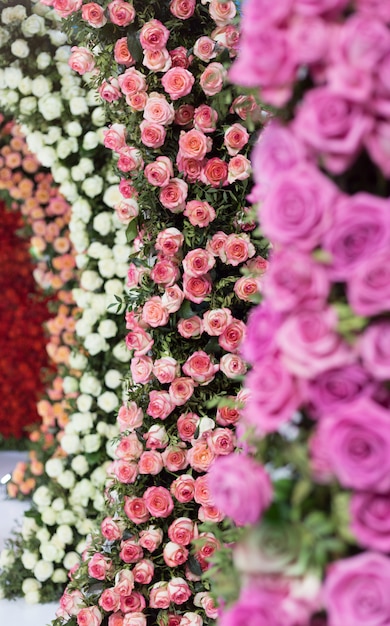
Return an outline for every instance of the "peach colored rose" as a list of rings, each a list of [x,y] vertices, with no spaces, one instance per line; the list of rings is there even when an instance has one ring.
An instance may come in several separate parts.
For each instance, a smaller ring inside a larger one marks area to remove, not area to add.
[[[163,357],[156,360],[153,365],[153,374],[158,380],[161,384],[166,384],[172,382],[173,379],[179,375],[180,371],[180,367],[178,363],[174,358],[170,357]]]
[[[150,516],[148,511],[142,498],[132,497],[125,496],[124,512],[129,519],[136,524],[144,523],[148,520]]]
[[[235,266],[246,261],[251,257],[255,255],[255,248],[247,234],[237,234],[233,233],[228,236],[221,251],[220,256],[221,260],[227,264]]]
[[[123,94],[126,95],[132,95],[138,92],[147,90],[147,86],[145,76],[133,67],[132,67],[127,69],[124,73],[119,75],[118,80],[119,85]]]
[[[162,303],[160,296],[154,296],[146,301],[143,307],[142,312],[142,319],[144,323],[154,328],[161,326],[165,326],[168,322],[169,318],[169,312],[165,308]]]
[[[168,584],[168,591],[171,601],[176,604],[183,604],[192,596],[191,591],[187,583],[184,579],[179,577],[175,577],[170,580]]]
[[[151,553],[155,551],[161,544],[163,539],[163,533],[162,529],[154,526],[151,526],[145,530],[142,530],[139,535],[139,542],[142,547],[146,549]]]
[[[193,500],[195,489],[195,479],[191,475],[185,474],[178,477],[171,485],[170,489],[172,494],[179,502],[184,503],[189,502]]]
[[[195,56],[199,58],[205,62],[209,62],[213,58],[217,57],[217,48],[215,42],[210,38],[206,36],[202,36],[196,40],[193,51]]]
[[[211,309],[205,312],[203,318],[204,330],[211,336],[220,336],[231,322],[233,318],[230,309],[226,308],[220,309]]]
[[[187,561],[189,555],[189,551],[183,546],[170,541],[165,544],[163,551],[163,558],[165,562],[168,567],[177,567],[181,565]]]
[[[168,125],[173,122],[175,113],[173,105],[168,103],[165,97],[161,94],[155,93],[151,93],[148,98],[144,111],[144,119],[150,122],[164,125]]]
[[[176,109],[175,116],[175,120],[174,120],[177,125],[184,126],[188,126],[192,122],[194,114],[194,107],[189,104],[182,104]]]
[[[232,21],[235,16],[237,11],[235,4],[232,0],[229,0],[225,2],[221,2],[220,0],[211,0],[209,8],[211,17],[215,21],[218,26],[228,24]]]
[[[206,249],[211,252],[215,256],[220,256],[221,251],[223,248],[228,235],[221,231],[217,231],[210,240],[209,239],[206,245]]]
[[[120,607],[120,596],[117,592],[115,588],[108,588],[104,589],[99,599],[98,603],[103,610],[109,612],[118,611]]]
[[[188,339],[194,337],[200,337],[203,331],[203,326],[201,318],[198,316],[193,316],[189,318],[183,318],[179,320],[178,325],[178,331],[181,336]]]
[[[182,233],[176,228],[170,227],[158,233],[155,245],[156,250],[161,251],[165,256],[170,257],[176,256],[182,246],[184,242],[184,237]]]
[[[182,262],[183,268],[185,273],[189,276],[194,277],[198,277],[203,275],[207,273],[214,267],[215,263],[215,258],[211,253],[204,249],[200,248],[197,248],[189,251],[185,257]]]
[[[127,133],[125,125],[121,124],[114,123],[107,129],[103,130],[104,142],[104,146],[116,152],[118,152],[126,146],[126,139]]]
[[[234,291],[238,298],[244,301],[251,301],[255,295],[259,294],[258,281],[254,277],[248,276],[243,276],[237,280],[234,286]]]
[[[130,368],[132,379],[135,384],[144,384],[148,383],[151,379],[151,377],[153,362],[151,358],[145,355],[141,356],[132,358],[130,364]]]
[[[216,373],[219,369],[219,365],[214,364],[208,354],[203,351],[196,351],[189,357],[182,367],[183,372],[201,385],[209,384],[214,378]]]
[[[195,471],[202,472],[206,472],[210,467],[215,458],[215,454],[213,452],[210,448],[207,441],[204,439],[199,439],[194,445],[188,452],[188,460],[191,466]]]
[[[143,65],[151,71],[156,72],[165,72],[169,70],[172,65],[172,59],[167,49],[163,47],[163,49],[154,51],[150,50],[145,50],[144,52]]]
[[[166,289],[162,297],[162,302],[166,309],[171,313],[177,312],[180,308],[184,299],[184,294],[178,285],[172,285]]]
[[[217,94],[222,90],[224,82],[227,76],[227,72],[221,63],[215,62],[211,62],[206,68],[203,72],[200,77],[200,84],[204,92],[208,96],[213,96]]]
[[[229,353],[222,356],[220,360],[220,371],[226,376],[231,379],[243,376],[246,372],[247,368],[245,363],[239,355]]]
[[[126,95],[126,103],[132,108],[137,111],[142,111],[146,105],[148,96],[147,95],[145,91],[141,91],[130,95]]]
[[[80,75],[93,71],[95,67],[95,59],[93,54],[85,47],[81,47],[73,46],[71,49],[71,54],[68,61],[69,66]]]
[[[86,607],[81,609],[77,615],[77,622],[78,626],[100,626],[103,619],[103,615],[97,606]]]
[[[177,18],[182,20],[189,19],[193,15],[195,8],[196,0],[171,0],[170,5],[170,10],[173,15]]]
[[[191,378],[185,377],[181,377],[173,380],[169,388],[169,395],[172,401],[175,406],[181,406],[185,404],[190,398],[193,394],[195,384]]]
[[[188,193],[188,186],[186,182],[178,178],[171,178],[168,184],[163,188],[161,190],[159,198],[162,205],[173,213],[177,213],[182,212],[185,208],[185,203]]]
[[[88,24],[94,28],[100,28],[107,23],[107,19],[104,14],[104,10],[97,4],[93,2],[89,2],[91,3],[84,4],[81,9],[81,16],[83,20],[88,22]]]
[[[154,149],[160,147],[164,144],[166,136],[166,130],[164,126],[160,124],[150,122],[143,120],[140,125],[141,135],[141,140],[143,144],[149,147]]]
[[[121,0],[114,0],[109,3],[107,8],[109,13],[109,18],[112,23],[123,27],[127,26],[134,21],[136,13],[133,5],[128,2]]]
[[[220,346],[227,351],[234,353],[238,351],[245,337],[246,333],[246,327],[245,323],[240,320],[234,319],[228,324],[223,332],[219,337],[218,341]]]
[[[228,172],[228,167],[227,163],[218,157],[214,157],[206,161],[202,171],[201,179],[205,184],[209,184],[214,187],[219,187],[227,184]]]
[[[150,427],[147,433],[146,432],[143,436],[146,442],[146,447],[149,449],[164,449],[168,445],[169,439],[165,427],[157,424]]]
[[[124,616],[121,611],[117,611],[117,612],[111,614],[108,619],[108,626],[123,626],[123,622]]]
[[[216,215],[214,208],[207,202],[198,200],[194,200],[187,202],[186,207],[183,214],[189,219],[190,223],[194,226],[205,227],[209,225],[209,223],[215,219]]]
[[[197,160],[203,160],[206,154],[211,148],[209,141],[205,134],[199,130],[193,129],[187,132],[181,130],[179,142],[180,155],[186,158],[193,158]]]
[[[224,143],[230,156],[235,156],[248,142],[249,138],[249,134],[245,127],[238,123],[236,123],[226,129],[224,135]]]
[[[198,415],[194,413],[191,412],[180,415],[180,416],[177,422],[177,426],[179,437],[184,441],[190,442],[193,438],[197,429],[200,419]]]
[[[162,458],[160,453],[155,450],[150,450],[142,453],[138,464],[139,474],[145,474],[156,475],[162,471],[163,467],[163,463]]]
[[[194,498],[195,502],[201,505],[206,506],[211,506],[214,504],[210,493],[209,484],[207,475],[204,475],[197,478],[195,482],[195,489]]]
[[[169,94],[172,100],[176,100],[185,96],[191,92],[195,79],[190,71],[181,67],[173,67],[165,73],[161,81],[165,91]]]
[[[143,496],[146,506],[153,517],[164,518],[168,517],[171,513],[174,506],[172,498],[168,490],[163,487],[156,487],[152,486],[146,490]]]
[[[153,19],[146,23],[145,23],[140,32],[140,42],[143,49],[146,50],[156,51],[165,48],[169,37],[169,31],[158,19]]]
[[[185,297],[192,302],[199,304],[204,301],[211,291],[212,287],[211,277],[207,274],[197,277],[192,277],[185,274],[183,277],[183,289]]]
[[[149,601],[149,607],[157,609],[166,609],[169,607],[171,600],[170,595],[168,591],[168,582],[160,581],[152,586],[150,590]]]
[[[148,164],[145,168],[144,172],[146,177],[148,181],[151,185],[160,187],[164,187],[168,184],[171,177],[173,177],[173,166],[171,160],[167,157],[163,156],[159,156],[153,163]]]
[[[143,559],[134,566],[133,571],[134,579],[136,583],[143,584],[149,584],[153,578],[154,574],[154,565],[152,561],[148,559]]]
[[[174,473],[180,470],[185,469],[188,465],[187,458],[187,450],[183,444],[179,444],[175,446],[172,445],[167,447],[162,454],[162,458],[164,465],[169,471]]]
[[[184,517],[179,517],[174,520],[168,529],[168,535],[171,541],[177,544],[182,546],[186,546],[191,543],[195,536],[195,523],[191,519]]]
[[[117,420],[120,427],[121,432],[128,430],[132,430],[138,428],[142,425],[143,421],[143,411],[134,401],[130,401],[127,405],[123,404],[119,410]]]
[[[230,426],[236,424],[240,417],[240,412],[238,407],[234,406],[237,402],[237,398],[234,396],[228,396],[226,399],[231,401],[233,404],[232,406],[228,406],[228,405],[217,408],[216,421],[219,425],[226,426]]]
[[[175,404],[172,399],[170,393],[163,391],[153,390],[149,392],[149,403],[147,408],[146,413],[155,419],[166,419],[175,408]]]
[[[135,63],[135,62],[128,48],[127,37],[122,37],[116,41],[114,48],[114,58],[117,63],[123,65],[128,68]]]
[[[152,280],[156,283],[160,285],[164,285],[166,287],[172,287],[173,285],[179,277],[180,273],[177,265],[168,259],[164,259],[156,262],[152,270],[150,275]],[[169,311],[167,312],[172,312],[167,305],[164,299],[164,296],[162,296],[162,305]]]

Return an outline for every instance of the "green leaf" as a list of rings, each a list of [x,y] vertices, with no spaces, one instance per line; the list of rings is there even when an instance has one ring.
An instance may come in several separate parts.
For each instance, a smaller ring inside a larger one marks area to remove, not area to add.
[[[138,33],[134,30],[130,29],[127,36],[127,41],[128,49],[132,57],[135,61],[137,63],[141,62],[143,58],[143,50],[141,45],[139,39]]]
[[[178,313],[181,318],[188,319],[194,316],[195,314],[191,307],[191,304],[189,300],[184,300],[184,301]]]
[[[132,220],[127,227],[126,232],[127,243],[132,243],[136,237],[138,233],[138,231],[137,224],[135,220]]]

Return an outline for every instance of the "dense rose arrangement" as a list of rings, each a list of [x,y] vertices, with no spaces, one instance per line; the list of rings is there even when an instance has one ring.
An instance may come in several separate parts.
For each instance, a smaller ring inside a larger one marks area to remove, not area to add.
[[[266,3],[248,0],[243,7],[242,39],[239,54],[230,75],[237,83],[260,87],[262,99],[274,105],[285,106],[284,122],[273,119],[264,131],[251,157],[256,184],[250,199],[257,205],[260,228],[274,243],[268,271],[263,283],[264,302],[252,312],[241,354],[253,365],[244,383],[248,399],[236,434],[248,448],[242,463],[252,464],[252,454],[266,462],[274,479],[275,501],[262,518],[244,508],[248,501],[264,498],[264,484],[260,475],[252,484],[237,468],[234,456],[216,462],[209,475],[211,492],[218,507],[234,519],[252,524],[234,551],[233,558],[242,580],[238,600],[221,615],[220,626],[237,626],[254,620],[257,625],[296,624],[382,624],[390,619],[389,607],[385,597],[389,565],[389,341],[389,273],[386,260],[389,254],[390,203],[388,131],[390,95],[389,70],[390,52],[390,5],[364,0],[331,0]]]
[[[241,94],[226,84],[227,71],[236,52],[238,37],[235,4],[212,2],[206,7],[199,2],[162,4],[113,2],[107,5],[95,3],[61,5],[52,3],[68,20],[65,25],[77,40],[68,63],[78,72],[97,70],[96,82],[111,122],[105,133],[103,143],[115,153],[122,197],[115,208],[135,249],[127,273],[126,342],[130,357],[129,393],[118,413],[119,436],[115,446],[115,458],[108,469],[111,478],[100,533],[94,535],[61,600],[56,623],[163,624],[212,624],[218,613],[209,591],[211,585],[200,578],[209,568],[209,558],[220,545],[215,532],[224,517],[209,495],[207,472],[217,457],[225,457],[236,448],[233,428],[240,415],[240,380],[247,368],[239,352],[246,333],[245,319],[252,302],[258,298],[259,284],[267,264],[262,255],[268,247],[262,239],[255,245],[245,197],[250,188],[250,164],[247,156],[254,126],[262,116],[255,98]],[[268,493],[264,498],[264,507],[271,498],[271,487],[267,473],[262,470]],[[200,526],[208,522],[208,531]]]

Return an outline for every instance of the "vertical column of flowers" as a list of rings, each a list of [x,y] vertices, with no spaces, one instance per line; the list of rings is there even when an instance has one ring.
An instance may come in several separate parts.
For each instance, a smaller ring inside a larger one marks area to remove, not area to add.
[[[239,417],[238,401],[245,365],[238,352],[246,332],[245,319],[252,300],[258,296],[258,282],[267,265],[260,253],[268,247],[261,239],[256,247],[250,235],[254,225],[248,218],[245,197],[249,189],[250,166],[247,154],[255,121],[262,115],[254,97],[246,97],[226,84],[227,69],[236,53],[238,35],[235,4],[212,1],[207,7],[198,2],[147,3],[112,2],[107,6],[87,2],[67,22],[79,45],[73,46],[70,64],[83,74],[83,61],[94,55],[100,94],[108,103],[107,114],[112,121],[103,142],[114,151],[121,176],[120,187],[123,198],[119,210],[128,223],[127,237],[137,247],[128,271],[126,304],[127,347],[131,356],[128,400],[119,408],[118,421],[121,433],[109,471],[111,476],[100,534],[95,534],[79,568],[72,573],[71,582],[61,600],[57,624],[93,622],[139,626],[158,624],[198,625],[214,623],[217,611],[201,574],[209,568],[208,559],[219,545],[213,530],[224,518],[209,495],[207,472],[216,458],[231,453],[236,445],[232,427]],[[201,522],[211,523],[208,532],[198,528]]]
[[[251,198],[257,205],[260,228],[274,245],[263,287],[264,301],[252,314],[242,354],[253,366],[245,381],[248,397],[239,431],[249,452],[268,465],[274,480],[274,500],[267,513],[243,520],[253,524],[234,551],[235,564],[242,575],[242,588],[237,602],[222,614],[220,625],[267,624],[383,624],[390,616],[386,595],[389,567],[389,496],[390,422],[388,394],[389,352],[390,153],[388,140],[390,124],[390,4],[358,0],[329,0],[268,3],[249,0],[243,6],[243,34],[239,56],[230,74],[237,83],[259,88],[262,99],[281,109],[285,122],[273,120],[264,131],[252,155],[256,186]],[[237,458],[231,457],[211,468],[211,491],[220,509],[237,520],[248,497],[263,497],[263,483],[251,483],[237,468]],[[241,458],[242,467],[254,461],[247,455]]]

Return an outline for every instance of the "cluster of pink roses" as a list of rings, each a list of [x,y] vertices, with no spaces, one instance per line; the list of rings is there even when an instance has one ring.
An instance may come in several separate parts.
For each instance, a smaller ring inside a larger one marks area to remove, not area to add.
[[[277,434],[282,435],[293,422],[300,424],[293,438],[299,440],[310,465],[313,495],[337,479],[340,494],[349,489],[349,530],[364,551],[349,550],[343,534],[340,547],[327,556],[322,593],[302,614],[280,593],[278,612],[274,611],[280,574],[270,583],[267,569],[257,564],[257,577],[244,588],[237,603],[222,616],[222,626],[243,625],[256,615],[256,625],[310,624],[311,614],[323,609],[328,617],[317,618],[331,626],[345,624],[382,624],[390,619],[390,609],[382,590],[388,585],[389,558],[390,542],[390,456],[389,413],[390,348],[389,295],[390,206],[388,181],[390,157],[388,145],[390,101],[390,11],[388,3],[360,0],[351,3],[346,0],[286,1],[269,5],[257,0],[247,0],[244,7],[242,48],[230,75],[238,82],[260,87],[264,100],[280,106],[288,101],[299,78],[309,76],[315,85],[305,91],[289,124],[272,121],[264,130],[254,152],[252,162],[256,185],[251,197],[257,204],[261,229],[274,245],[263,287],[264,302],[250,314],[242,355],[253,367],[246,379],[247,400],[237,434],[252,432],[264,443]],[[226,514],[257,522],[269,495],[262,476],[258,476],[258,496],[253,509],[234,509],[229,486],[243,483],[228,456],[213,467],[209,484],[217,505]],[[318,162],[335,176],[333,180],[319,169]],[[248,484],[243,501],[257,488]],[[245,455],[240,463],[249,462]]]

